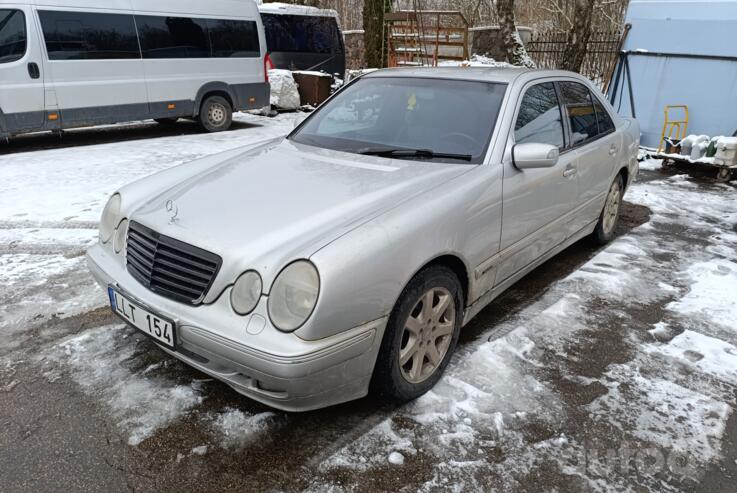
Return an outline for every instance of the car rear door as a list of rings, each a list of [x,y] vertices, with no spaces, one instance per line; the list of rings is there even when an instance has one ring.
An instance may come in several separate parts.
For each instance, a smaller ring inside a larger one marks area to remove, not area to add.
[[[579,194],[578,201],[570,226],[573,234],[597,220],[603,208],[604,201],[614,172],[614,168],[622,147],[621,136],[616,130],[613,121],[597,98],[587,86],[581,83],[572,81],[559,81],[559,88],[571,134],[572,147],[577,151],[577,160],[576,164]]]
[[[43,129],[45,120],[44,109],[44,80],[41,68],[41,52],[35,31],[31,8],[26,6],[3,3],[0,7],[0,134],[12,134]]]
[[[577,200],[578,192],[575,165],[578,153],[569,147],[558,92],[552,80],[531,82],[522,91],[504,159],[503,202],[501,245],[501,256],[496,278],[497,285],[510,277],[564,241],[569,235],[568,220]],[[558,163],[550,168],[520,170],[515,168],[511,156],[511,146],[522,143],[544,143],[558,146],[561,152]]]

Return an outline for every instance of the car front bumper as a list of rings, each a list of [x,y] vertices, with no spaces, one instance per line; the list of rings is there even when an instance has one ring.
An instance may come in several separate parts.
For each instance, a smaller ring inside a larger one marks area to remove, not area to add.
[[[141,285],[127,272],[121,256],[113,253],[108,246],[97,244],[87,252],[87,261],[90,270],[101,287],[115,286],[128,297],[153,311],[175,322],[177,333],[177,350],[172,350],[157,343],[162,350],[193,367],[224,382],[240,393],[275,408],[288,411],[307,411],[356,399],[366,395],[388,317],[383,317],[324,339],[313,341],[304,340],[292,333],[281,333],[270,324],[266,310],[266,301],[264,297],[252,314],[244,317],[235,314],[229,306],[229,287],[213,304],[190,306],[161,297]]]

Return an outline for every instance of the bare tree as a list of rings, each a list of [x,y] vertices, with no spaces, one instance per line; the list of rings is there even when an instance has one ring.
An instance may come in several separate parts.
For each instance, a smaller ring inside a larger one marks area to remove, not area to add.
[[[363,11],[364,44],[365,46],[365,59],[368,67],[377,68],[381,68],[384,64],[384,14],[388,9],[388,2],[385,0],[364,0]]]
[[[568,35],[568,42],[565,48],[562,58],[561,69],[577,72],[580,70],[585,58],[587,51],[587,47],[592,31],[592,22],[595,8],[596,0],[575,0],[574,13],[573,11],[572,26]]]
[[[516,29],[514,9],[514,0],[496,0],[496,6],[499,23],[507,53],[509,63],[516,65],[530,67],[536,66],[529,56]]]

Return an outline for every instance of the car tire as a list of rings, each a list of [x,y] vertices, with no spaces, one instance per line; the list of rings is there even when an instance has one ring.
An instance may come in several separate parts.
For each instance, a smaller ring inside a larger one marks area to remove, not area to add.
[[[399,402],[404,402],[417,398],[432,388],[441,377],[451,358],[456,346],[463,318],[462,288],[454,272],[443,266],[431,266],[418,273],[404,289],[389,317],[371,382],[372,392],[388,400]],[[427,312],[427,307],[435,308]]]
[[[592,236],[599,245],[604,245],[610,242],[614,238],[619,219],[619,215],[624,191],[624,182],[621,174],[618,174],[609,189],[604,206]]]
[[[199,121],[202,128],[208,132],[217,132],[226,130],[230,128],[232,121],[232,109],[230,104],[224,97],[215,95],[207,97],[202,103],[199,116]]]
[[[177,118],[158,118],[154,119],[154,121],[159,124],[165,126],[169,126],[173,125],[177,123],[179,119]]]

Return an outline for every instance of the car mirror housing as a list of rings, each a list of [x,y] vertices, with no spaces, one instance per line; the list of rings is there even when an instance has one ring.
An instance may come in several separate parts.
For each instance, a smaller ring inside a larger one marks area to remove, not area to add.
[[[519,169],[550,168],[556,165],[559,158],[559,149],[553,145],[538,143],[525,143],[515,145],[512,150],[512,156],[514,165]]]

